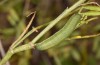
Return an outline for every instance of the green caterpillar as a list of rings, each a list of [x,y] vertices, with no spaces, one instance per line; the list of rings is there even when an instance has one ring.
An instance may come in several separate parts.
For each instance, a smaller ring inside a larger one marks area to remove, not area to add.
[[[36,49],[43,50],[45,50],[54,46],[58,44],[65,39],[74,31],[76,26],[79,22],[81,18],[81,15],[79,14],[75,14],[71,16],[71,17],[61,30],[60,30],[53,35],[42,42],[37,44],[36,45]]]

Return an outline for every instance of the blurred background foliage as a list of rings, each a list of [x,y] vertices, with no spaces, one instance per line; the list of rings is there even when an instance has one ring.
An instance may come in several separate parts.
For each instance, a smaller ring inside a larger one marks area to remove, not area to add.
[[[37,12],[34,20],[30,28],[30,31],[34,25],[34,27],[35,27],[46,23],[54,19],[67,7],[69,7],[77,1],[78,0],[0,0],[0,41],[1,39],[5,50],[6,52],[7,50],[13,41],[18,38],[18,37],[22,32],[25,28],[32,16],[26,17],[29,13],[36,11]],[[54,48],[45,51],[41,51],[34,49],[36,50],[29,50],[18,53],[13,56],[10,60],[11,65],[100,65],[100,36],[97,36],[99,37],[85,39],[71,40],[68,41],[68,40],[63,41],[61,44]],[[93,21],[86,25],[84,25],[72,33],[74,34],[70,36],[73,37],[71,36],[82,35],[90,35],[95,34],[100,32],[100,19],[98,18],[97,20]],[[40,41],[45,39],[56,32],[58,30],[66,23],[66,19],[64,19],[61,21],[39,40]],[[27,42],[31,40],[43,29],[40,29],[38,33],[34,33],[23,42],[22,44],[29,43]],[[90,1],[95,1],[98,3],[100,3],[100,0],[92,0]]]

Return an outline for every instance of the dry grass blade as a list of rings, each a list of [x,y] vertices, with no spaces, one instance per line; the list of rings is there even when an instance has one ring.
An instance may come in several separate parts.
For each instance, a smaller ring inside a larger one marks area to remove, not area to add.
[[[32,22],[35,17],[36,12],[33,12],[33,15],[29,23],[23,32],[16,41],[12,44],[10,48],[13,49],[13,46],[25,35],[29,28],[32,23]]]

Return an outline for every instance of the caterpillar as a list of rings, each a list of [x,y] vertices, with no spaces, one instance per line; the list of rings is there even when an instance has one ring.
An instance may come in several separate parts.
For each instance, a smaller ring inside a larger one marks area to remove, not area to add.
[[[36,45],[36,49],[41,50],[45,50],[57,45],[58,44],[65,39],[74,31],[76,26],[79,22],[81,19],[81,15],[79,14],[75,14],[73,15],[72,15],[68,21],[63,27],[62,29],[61,29],[53,35],[48,38],[45,40],[37,44]]]

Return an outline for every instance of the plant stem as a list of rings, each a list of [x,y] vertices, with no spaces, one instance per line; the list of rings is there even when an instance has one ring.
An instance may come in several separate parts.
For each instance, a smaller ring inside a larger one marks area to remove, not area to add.
[[[92,38],[95,37],[100,36],[100,33],[91,35],[80,36],[76,36],[69,38],[65,39],[67,40],[71,40],[82,39]]]
[[[11,57],[13,54],[14,53],[12,53],[9,51],[8,51],[3,59],[1,60],[0,65],[4,65]]]
[[[50,23],[47,23],[42,25],[35,27],[37,28],[34,28],[30,31],[17,42],[18,43],[14,45],[13,48],[17,47],[20,43],[21,43],[29,36],[34,32],[39,29],[48,25]]]

